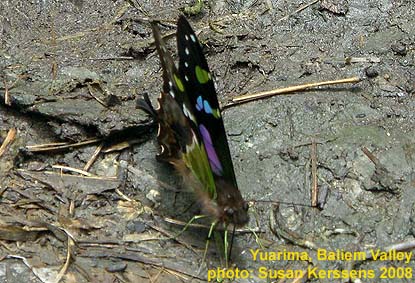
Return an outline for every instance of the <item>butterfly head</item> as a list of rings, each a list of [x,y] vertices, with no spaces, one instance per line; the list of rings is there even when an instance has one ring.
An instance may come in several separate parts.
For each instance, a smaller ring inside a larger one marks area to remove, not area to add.
[[[217,186],[221,189],[217,191],[220,192],[217,196],[218,213],[220,214],[220,219],[225,223],[231,223],[237,226],[244,226],[249,220],[248,211],[249,207],[248,202],[244,201],[239,191],[236,187],[222,179],[216,181]]]

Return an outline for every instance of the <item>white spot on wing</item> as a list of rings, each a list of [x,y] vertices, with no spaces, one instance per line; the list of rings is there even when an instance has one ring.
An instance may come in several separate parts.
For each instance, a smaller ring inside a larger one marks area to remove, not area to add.
[[[184,77],[186,81],[189,81],[189,79],[187,75],[184,76]]]
[[[172,89],[173,85],[173,84],[170,80],[168,83],[170,88]]]
[[[190,36],[192,41],[195,42],[196,42],[196,38],[195,35],[191,34]]]
[[[186,35],[184,36],[186,41],[190,40],[188,39],[190,38]]]
[[[174,99],[175,95],[173,90],[172,90],[169,91],[170,97],[171,95]]]
[[[183,104],[183,112],[185,116],[189,118],[194,122],[196,123],[196,120],[192,113],[188,110],[185,104]]]
[[[187,68],[189,66],[187,62],[184,62],[185,67]]]
[[[189,117],[189,113],[187,108],[185,104],[183,104],[183,112],[186,117]]]
[[[185,50],[185,54],[188,55],[189,55],[189,50],[186,46]]]
[[[191,130],[192,134],[192,142],[191,144],[186,146],[186,152],[188,152],[194,149],[195,145],[198,144],[198,141],[195,134],[193,130]]]
[[[160,155],[161,154],[163,154],[165,150],[165,149],[163,145],[160,145],[161,149]]]
[[[188,152],[192,151],[195,147],[196,144],[194,140],[193,141],[190,145],[186,145],[186,152]]]
[[[160,125],[159,123],[157,133],[157,137],[159,137],[161,129]]]

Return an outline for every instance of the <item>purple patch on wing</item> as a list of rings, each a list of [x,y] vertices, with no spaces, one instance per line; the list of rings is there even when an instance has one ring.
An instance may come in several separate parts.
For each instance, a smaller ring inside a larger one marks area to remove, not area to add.
[[[222,174],[222,167],[215,150],[212,143],[211,137],[208,131],[204,125],[200,123],[199,128],[200,132],[203,140],[205,149],[208,156],[209,162],[211,166],[212,171],[217,175],[221,176]]]

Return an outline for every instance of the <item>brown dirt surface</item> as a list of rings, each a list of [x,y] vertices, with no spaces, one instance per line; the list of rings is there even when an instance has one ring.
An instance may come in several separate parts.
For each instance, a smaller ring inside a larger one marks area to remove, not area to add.
[[[225,275],[238,282],[280,282],[276,272],[304,272],[303,282],[371,282],[388,273],[382,282],[410,282],[414,261],[396,258],[371,258],[377,249],[412,252],[415,240],[415,98],[415,2],[410,0],[232,1],[204,1],[203,9],[188,17],[201,43],[216,83],[219,101],[224,108],[223,115],[239,187],[245,199],[250,202],[250,223],[235,233],[231,267]],[[156,19],[175,60],[177,56],[174,36],[176,19],[193,1],[123,0],[5,1],[0,4],[0,282],[203,282],[224,268],[219,242],[212,239],[204,263],[203,258],[210,220],[198,221],[176,238],[172,239],[199,210],[191,193],[182,190],[181,181],[170,166],[157,162],[156,130],[150,116],[136,108],[136,100],[146,92],[154,103],[162,87],[162,74],[149,23]],[[309,83],[341,79],[359,76],[359,83],[324,86],[230,106],[229,102],[236,96]],[[343,258],[323,259],[319,256],[322,251],[338,252]],[[317,207],[311,207],[313,188],[318,188]],[[354,260],[344,259],[354,252],[363,252],[364,257]],[[260,249],[263,255],[283,257],[254,259],[253,254]],[[296,260],[285,258],[295,252],[308,258]],[[322,272],[316,279],[314,268]],[[300,282],[285,277],[286,282]]]

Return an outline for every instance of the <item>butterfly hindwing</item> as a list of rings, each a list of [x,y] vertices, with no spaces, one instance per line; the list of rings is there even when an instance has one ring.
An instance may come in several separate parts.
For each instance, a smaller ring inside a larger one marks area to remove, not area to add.
[[[177,41],[179,57],[179,72],[189,97],[188,98],[196,118],[199,135],[205,147],[212,170],[215,175],[223,178],[237,188],[235,175],[224,126],[219,107],[217,96],[207,62],[204,56],[199,42],[194,32],[185,17],[181,16],[178,21],[177,36]]]
[[[158,100],[159,106],[157,110],[158,122],[158,138],[161,149],[159,156],[160,159],[169,161],[170,159],[179,158],[179,152],[188,144],[192,142],[192,131],[189,130],[190,125],[184,116],[179,105],[184,103],[183,98],[187,98],[186,97],[181,90],[184,88],[180,85],[181,81],[177,81],[173,78],[179,76],[173,60],[160,33],[158,26],[156,24],[152,24],[152,28],[157,50],[159,54],[163,72],[163,90]]]

